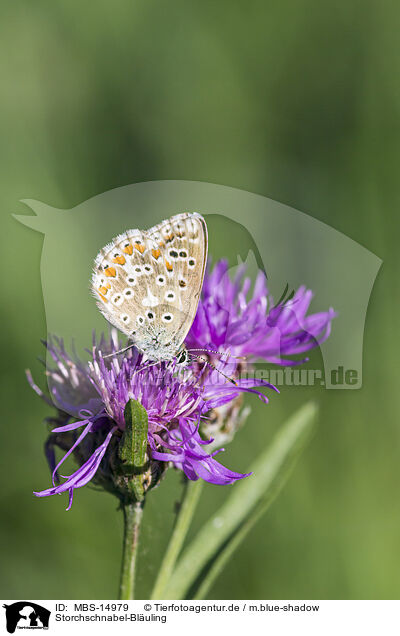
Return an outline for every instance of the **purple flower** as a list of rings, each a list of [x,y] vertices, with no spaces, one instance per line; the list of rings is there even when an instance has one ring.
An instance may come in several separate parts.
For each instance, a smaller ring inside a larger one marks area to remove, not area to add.
[[[47,372],[50,380],[50,397],[46,396],[28,374],[28,379],[33,389],[49,404],[57,405],[58,415],[50,421],[58,424],[52,431],[46,445],[46,453],[52,472],[53,487],[34,493],[39,497],[68,492],[70,510],[74,491],[92,481],[121,497],[124,495],[124,482],[114,470],[118,445],[125,427],[124,408],[130,398],[138,400],[148,413],[148,451],[150,462],[148,488],[155,486],[169,461],[191,480],[201,479],[216,484],[230,484],[247,475],[228,470],[213,458],[219,451],[207,453],[207,446],[212,440],[205,441],[200,434],[200,426],[206,414],[235,400],[242,392],[254,392],[265,402],[269,401],[262,393],[254,389],[255,385],[273,387],[265,381],[245,379],[234,384],[219,374],[219,382],[214,382],[210,373],[203,378],[191,368],[179,372],[175,363],[143,364],[142,355],[134,348],[125,353],[105,358],[107,354],[116,352],[121,347],[114,330],[110,342],[102,336],[98,345],[93,341],[92,358],[86,366],[75,355],[69,356],[61,340],[53,338],[46,344],[55,366]],[[59,470],[66,459],[72,454],[78,462],[79,468],[60,483]],[[66,451],[62,459],[56,464],[55,445]]]
[[[186,340],[188,349],[208,349],[224,352],[228,351],[234,356],[245,356],[249,362],[259,359],[285,366],[300,364],[308,359],[295,360],[292,356],[305,352],[317,346],[326,340],[330,333],[332,319],[336,316],[332,308],[327,312],[307,314],[313,293],[303,286],[299,288],[292,298],[275,306],[267,288],[265,274],[260,270],[254,285],[252,296],[248,298],[251,285],[250,279],[245,277],[246,265],[240,267],[234,280],[229,277],[227,260],[219,260],[213,269],[206,272],[201,298],[196,316]]]
[[[306,315],[313,295],[302,286],[288,301],[274,304],[267,288],[265,275],[261,272],[257,276],[252,295],[248,300],[251,280],[244,277],[245,266],[241,267],[233,281],[229,278],[227,261],[220,261],[206,275],[197,314],[186,340],[187,347],[195,354],[189,367],[182,372],[175,362],[152,364],[144,361],[142,356],[134,347],[122,355],[114,355],[122,346],[113,329],[110,341],[103,336],[97,344],[94,338],[89,364],[82,363],[76,354],[68,355],[61,339],[51,339],[47,345],[55,367],[48,370],[50,397],[46,396],[28,374],[28,379],[33,389],[50,405],[56,406],[58,415],[48,420],[55,425],[46,444],[46,455],[52,471],[53,487],[34,493],[39,497],[69,492],[69,510],[75,489],[92,481],[122,498],[126,495],[126,481],[118,471],[118,447],[125,428],[124,411],[127,402],[133,398],[141,403],[148,415],[148,446],[149,466],[146,478],[147,489],[157,485],[167,466],[172,464],[192,480],[200,478],[213,484],[230,484],[247,475],[225,469],[215,458],[221,445],[229,442],[248,415],[248,408],[242,409],[242,397],[245,392],[254,393],[267,403],[267,398],[254,386],[274,387],[265,381],[243,376],[244,356],[248,365],[259,359],[282,365],[300,364],[306,359],[296,360],[291,356],[308,351],[324,341],[330,332],[334,311]],[[61,482],[59,470],[66,459],[72,454],[80,467]],[[207,356],[208,364],[196,358],[196,349],[211,350]],[[55,457],[55,446],[66,452],[57,464]]]

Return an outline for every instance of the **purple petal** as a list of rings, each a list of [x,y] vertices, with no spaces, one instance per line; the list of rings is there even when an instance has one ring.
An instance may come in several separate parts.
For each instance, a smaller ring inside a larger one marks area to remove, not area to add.
[[[113,427],[109,432],[103,442],[94,452],[91,456],[80,468],[67,478],[67,481],[57,486],[38,492],[33,492],[36,496],[41,497],[50,496],[56,494],[60,494],[68,490],[70,495],[68,510],[70,509],[72,503],[73,489],[76,488],[82,487],[90,481],[97,470],[106,451],[111,438],[117,427]]]

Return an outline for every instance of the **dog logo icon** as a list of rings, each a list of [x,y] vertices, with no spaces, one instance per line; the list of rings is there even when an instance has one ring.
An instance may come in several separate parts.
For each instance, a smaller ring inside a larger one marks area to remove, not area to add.
[[[43,607],[30,601],[20,601],[10,605],[4,604],[3,606],[6,611],[6,627],[8,632],[12,634],[15,632],[16,628],[21,629],[48,629],[49,619],[51,612]]]

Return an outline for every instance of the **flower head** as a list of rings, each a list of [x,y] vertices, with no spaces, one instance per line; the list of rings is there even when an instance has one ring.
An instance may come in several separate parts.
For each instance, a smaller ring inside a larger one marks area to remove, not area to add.
[[[294,293],[284,301],[283,297],[275,304],[268,291],[265,274],[260,270],[251,293],[251,280],[245,276],[246,266],[242,264],[233,280],[229,277],[228,262],[222,259],[206,272],[200,301],[195,319],[186,339],[186,345],[189,351],[207,352],[207,361],[217,366],[219,371],[237,379],[253,372],[253,362],[263,360],[283,366],[302,364],[308,358],[294,359],[294,355],[306,352],[322,343],[330,334],[331,322],[335,315],[334,310],[313,314],[307,314],[313,293],[302,286]],[[202,433],[207,440],[213,438],[212,448],[218,447],[229,442],[246,419],[250,410],[248,406],[242,408],[242,395],[222,407],[215,407],[209,414],[208,420],[202,426]],[[206,375],[210,376],[212,384],[217,381],[217,373],[207,370]]]
[[[126,478],[121,476],[118,464],[118,449],[125,430],[125,406],[133,398],[146,410],[148,421],[147,452],[149,459],[145,482],[147,490],[157,485],[169,464],[181,470],[191,480],[202,479],[214,484],[230,484],[247,475],[229,470],[215,459],[223,444],[230,441],[248,414],[248,408],[242,409],[243,392],[255,393],[266,403],[268,398],[255,387],[262,386],[278,390],[263,380],[242,376],[243,356],[248,366],[258,358],[282,365],[299,364],[305,360],[294,360],[292,356],[305,352],[321,343],[329,336],[334,310],[315,314],[307,314],[313,293],[302,286],[288,301],[274,304],[267,288],[265,275],[261,272],[257,276],[252,295],[249,299],[250,279],[244,277],[245,267],[240,268],[233,281],[229,278],[227,261],[220,261],[205,276],[202,295],[196,316],[186,340],[188,351],[207,351],[206,361],[194,357],[189,367],[182,373],[176,361],[148,363],[134,347],[119,355],[121,346],[114,329],[109,340],[103,336],[97,344],[94,337],[89,364],[83,363],[75,353],[68,354],[61,339],[53,338],[46,345],[55,365],[47,371],[51,396],[45,395],[28,374],[28,379],[33,389],[50,405],[56,405],[58,415],[48,420],[55,425],[46,444],[46,455],[52,471],[53,487],[34,493],[39,497],[69,492],[69,510],[75,489],[93,482],[123,498],[127,495]],[[78,469],[61,481],[59,470],[67,458],[72,455],[78,463]],[[66,452],[57,464],[55,456],[55,446]]]
[[[219,260],[213,269],[207,271],[197,313],[186,340],[188,349],[205,349],[221,351],[227,351],[236,356],[245,356],[249,362],[260,359],[281,365],[293,365],[302,363],[307,359],[295,360],[292,356],[305,352],[319,345],[328,338],[335,313],[332,309],[326,312],[307,314],[313,294],[302,285],[291,299],[274,305],[273,300],[268,291],[265,274],[260,270],[255,282],[252,295],[248,298],[251,286],[251,280],[245,276],[246,265],[239,267],[236,277],[232,281],[229,275],[227,261]]]
[[[115,355],[120,346],[114,331],[110,341],[102,337],[98,345],[94,340],[91,359],[86,366],[76,356],[69,357],[61,340],[52,339],[46,344],[56,366],[47,372],[51,380],[51,396],[58,407],[58,416],[51,421],[58,424],[52,431],[46,446],[46,452],[52,472],[53,487],[34,493],[40,497],[69,492],[71,507],[74,490],[92,481],[121,496],[125,494],[124,484],[115,468],[118,445],[125,428],[124,410],[127,402],[132,398],[140,402],[146,410],[148,418],[148,452],[150,461],[147,488],[155,487],[169,462],[182,470],[189,479],[195,480],[199,478],[214,484],[229,484],[247,475],[229,470],[214,459],[218,451],[207,453],[208,440],[204,440],[200,433],[200,424],[210,409],[228,404],[244,391],[254,391],[255,381],[245,381],[234,384],[228,381],[213,383],[209,377],[204,382],[191,368],[179,373],[175,362],[144,363],[142,356],[134,347],[121,356]],[[60,483],[59,469],[71,454],[79,462],[79,468]],[[51,399],[42,392],[28,375],[32,388],[51,405]],[[55,445],[67,452],[57,464],[55,458]],[[269,401],[261,392],[255,391],[264,402]],[[257,385],[272,386],[262,380]]]

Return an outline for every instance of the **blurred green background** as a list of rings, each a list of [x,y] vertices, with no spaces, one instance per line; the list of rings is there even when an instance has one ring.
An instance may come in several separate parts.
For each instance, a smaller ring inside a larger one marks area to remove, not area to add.
[[[26,384],[23,371],[28,365],[38,379],[42,369],[36,361],[46,326],[40,279],[42,236],[17,223],[10,214],[27,212],[19,200],[28,196],[67,209],[96,194],[121,185],[154,179],[189,179],[229,185],[268,196],[306,212],[353,238],[383,259],[368,310],[364,346],[364,382],[361,390],[353,391],[287,387],[266,406],[252,399],[253,416],[225,454],[224,464],[242,470],[295,408],[312,396],[321,406],[320,429],[281,496],[247,539],[210,593],[210,598],[400,598],[399,422],[398,353],[394,336],[398,307],[399,106],[399,6],[392,2],[352,0],[330,3],[313,0],[186,2],[99,1],[85,6],[73,0],[3,1],[0,10],[0,134],[2,293],[1,393],[1,598],[116,598],[123,521],[112,497],[82,488],[69,514],[60,496],[38,501],[31,492],[50,483],[42,448],[47,432],[41,421],[49,412]],[[146,598],[171,527],[178,475],[171,472],[164,486],[149,496],[140,563],[141,595]],[[206,486],[193,533],[227,495],[223,487]]]

